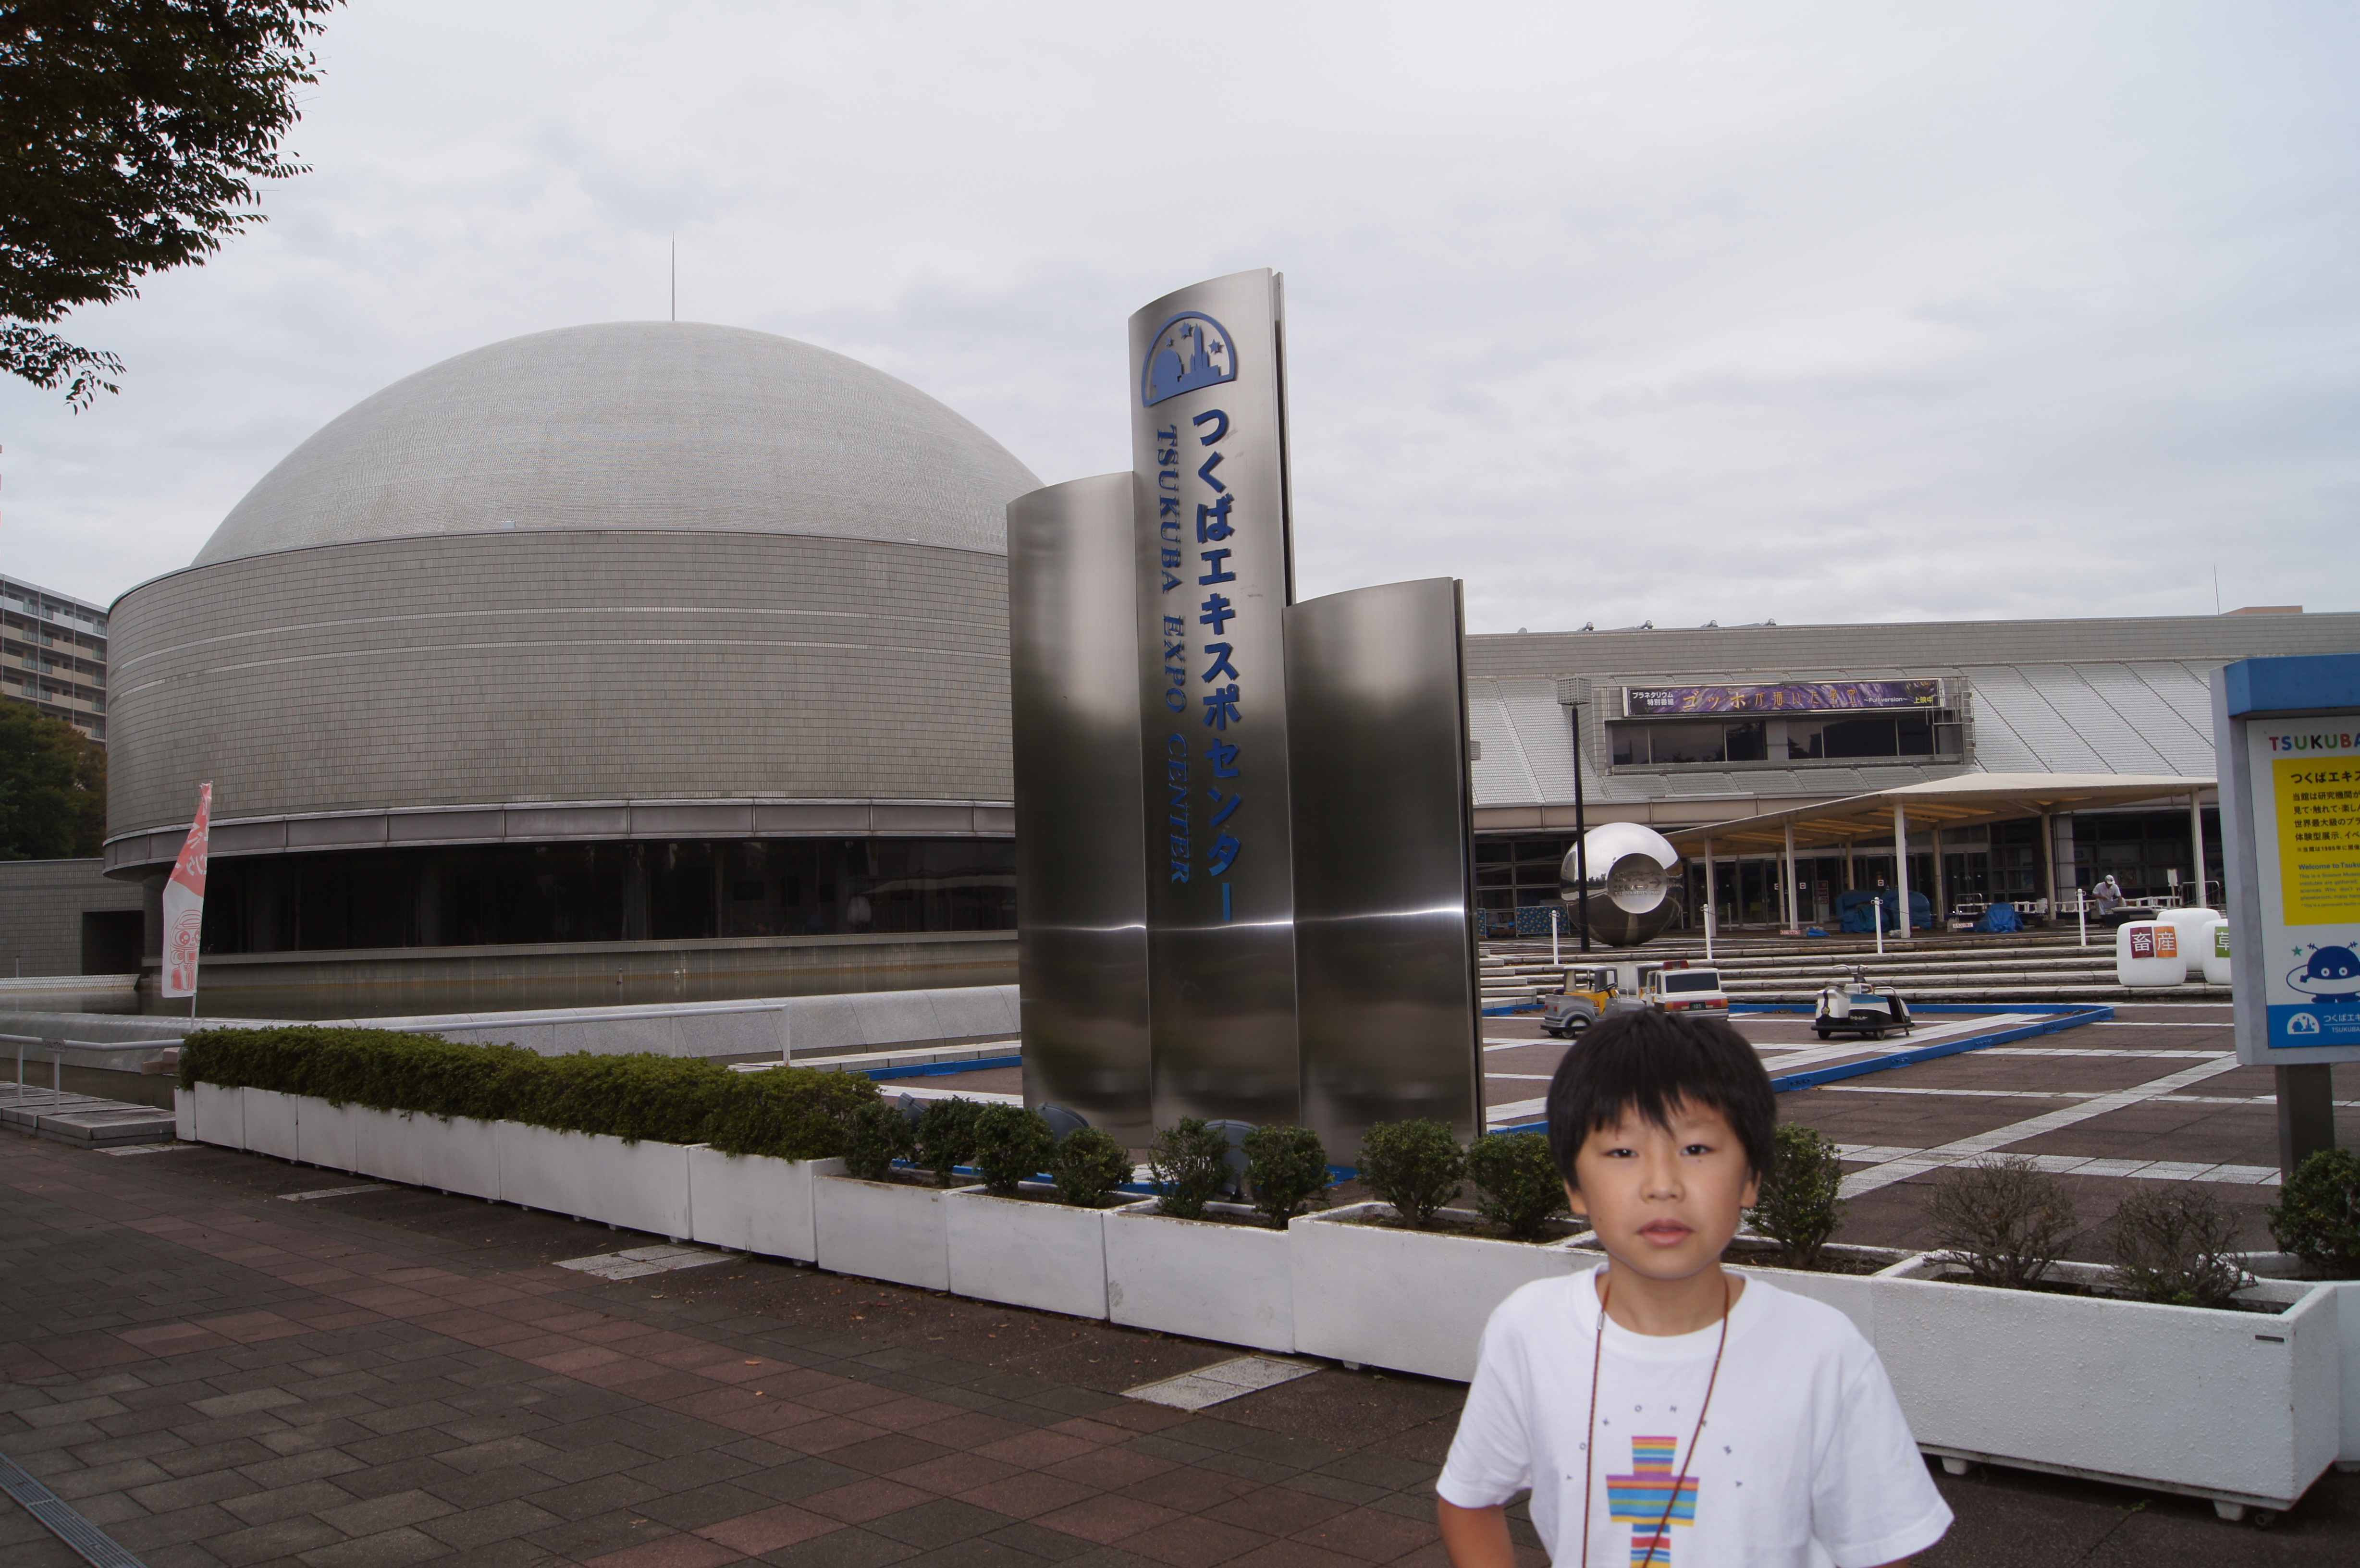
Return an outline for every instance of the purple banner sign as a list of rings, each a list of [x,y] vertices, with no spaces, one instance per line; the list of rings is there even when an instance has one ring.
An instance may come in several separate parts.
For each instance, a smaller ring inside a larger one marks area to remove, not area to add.
[[[1765,712],[1807,712],[1939,706],[1939,681],[1933,680],[1856,681],[1630,688],[1625,692],[1626,714],[1633,717]]]

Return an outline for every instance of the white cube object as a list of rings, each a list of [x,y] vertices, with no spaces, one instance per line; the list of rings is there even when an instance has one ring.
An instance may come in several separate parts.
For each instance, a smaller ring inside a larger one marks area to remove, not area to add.
[[[2133,921],[2117,928],[2115,963],[2118,984],[2133,987],[2160,987],[2186,983],[2189,954],[2180,929],[2170,922],[2159,921]]]

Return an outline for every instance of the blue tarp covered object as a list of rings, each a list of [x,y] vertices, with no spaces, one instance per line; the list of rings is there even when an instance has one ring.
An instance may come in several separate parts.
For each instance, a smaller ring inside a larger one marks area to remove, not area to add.
[[[1838,896],[1838,909],[1842,930],[1851,933],[1870,933],[1877,929],[1872,907],[1881,901],[1884,907],[1884,929],[1889,931],[1899,929],[1900,910],[1897,889],[1888,888],[1881,890],[1855,889]],[[1934,928],[1930,900],[1924,895],[1913,890],[1910,895],[1910,923],[1913,931],[1927,931]]]
[[[2001,901],[1992,905],[1972,930],[1982,932],[2010,932],[2025,930],[2024,923],[2011,903]]]

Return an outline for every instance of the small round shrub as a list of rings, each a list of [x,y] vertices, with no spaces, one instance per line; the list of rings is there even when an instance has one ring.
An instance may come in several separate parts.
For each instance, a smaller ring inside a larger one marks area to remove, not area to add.
[[[1016,1194],[1021,1184],[1045,1169],[1057,1143],[1046,1120],[1037,1112],[1019,1105],[994,1104],[984,1106],[973,1122],[974,1161],[982,1183],[989,1192],[1005,1197]]]
[[[843,1153],[847,1175],[865,1180],[884,1181],[894,1160],[912,1157],[915,1148],[912,1125],[898,1106],[877,1097],[856,1107],[847,1120]]]
[[[1746,1211],[1746,1217],[1757,1232],[1779,1243],[1783,1262],[1791,1269],[1817,1269],[1821,1251],[1842,1224],[1844,1205],[1839,1196],[1843,1177],[1838,1146],[1815,1129],[1788,1124],[1775,1128],[1772,1167],[1762,1176],[1757,1204]]]
[[[981,1103],[959,1097],[932,1101],[925,1106],[916,1127],[916,1160],[934,1174],[937,1186],[947,1187],[954,1185],[956,1167],[972,1161],[976,1152],[976,1124],[984,1107]]]
[[[1151,1180],[1161,1198],[1161,1213],[1189,1220],[1202,1217],[1206,1205],[1227,1187],[1230,1175],[1226,1162],[1229,1146],[1225,1135],[1200,1118],[1183,1118],[1173,1127],[1159,1130],[1151,1156]]]
[[[1128,1150],[1111,1135],[1100,1129],[1087,1127],[1074,1130],[1058,1141],[1049,1162],[1050,1174],[1065,1203],[1092,1208],[1103,1206],[1108,1193],[1130,1179],[1132,1168]]]
[[[1563,1179],[1551,1156],[1546,1133],[1526,1132],[1481,1136],[1467,1150],[1467,1171],[1478,1190],[1477,1210],[1515,1239],[1530,1241],[1541,1238],[1549,1221],[1569,1212]]]
[[[2360,1279],[2360,1158],[2350,1149],[2339,1148],[2314,1151],[2298,1166],[2292,1178],[2282,1185],[2279,1202],[2267,1210],[2270,1232],[2282,1249],[2297,1256],[2311,1269],[2331,1279]]]
[[[1430,1225],[1435,1212],[1453,1198],[1466,1171],[1466,1156],[1447,1124],[1430,1119],[1373,1125],[1364,1136],[1360,1153],[1360,1176],[1381,1200],[1392,1205],[1405,1223],[1415,1229]]]
[[[1245,1181],[1255,1209],[1273,1228],[1284,1229],[1290,1220],[1317,1201],[1328,1182],[1328,1163],[1324,1145],[1315,1131],[1299,1126],[1270,1126],[1258,1127],[1247,1135],[1242,1145],[1246,1158]]]

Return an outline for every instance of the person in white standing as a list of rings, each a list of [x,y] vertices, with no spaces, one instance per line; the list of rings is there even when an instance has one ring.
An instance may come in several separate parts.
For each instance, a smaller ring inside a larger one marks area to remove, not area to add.
[[[1549,1140],[1573,1209],[1593,1224],[1609,1261],[1598,1269],[1524,1285],[1494,1311],[1437,1491],[1443,1540],[1457,1568],[1512,1568],[1515,1553],[1503,1509],[1527,1489],[1533,1523],[1557,1568],[1714,1568],[1896,1564],[1939,1541],[1951,1522],[1875,1353],[1837,1310],[1723,1270],[1721,1259],[1774,1156],[1775,1095],[1755,1051],[1730,1025],[1652,1009],[1611,1017],[1590,1029],[1559,1063],[1548,1094]]]

